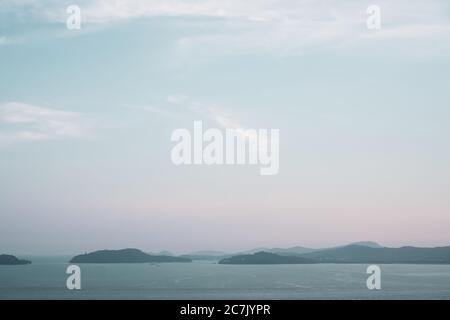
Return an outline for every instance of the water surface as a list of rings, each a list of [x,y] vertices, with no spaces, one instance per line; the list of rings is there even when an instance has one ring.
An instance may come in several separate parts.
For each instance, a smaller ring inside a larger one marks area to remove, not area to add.
[[[368,290],[366,286],[366,265],[360,264],[267,265],[220,265],[213,261],[186,263],[146,264],[81,264],[82,276],[82,290],[68,290],[66,286],[68,258],[32,258],[34,264],[19,266],[0,266],[0,299],[191,299],[450,299],[450,265],[380,265],[382,272],[382,290]]]

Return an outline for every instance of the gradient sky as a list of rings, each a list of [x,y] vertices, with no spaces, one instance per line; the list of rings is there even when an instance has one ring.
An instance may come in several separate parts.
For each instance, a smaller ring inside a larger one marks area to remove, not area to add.
[[[136,247],[148,251],[169,250],[178,253],[204,249],[231,251],[263,246],[282,247],[297,245],[320,247],[371,239],[387,246],[416,245],[450,245],[450,4],[447,0],[419,1],[364,1],[254,0],[74,1],[4,0],[0,2],[0,253],[27,254],[71,254],[106,248]],[[277,176],[259,176],[259,166],[174,166],[170,160],[171,132],[177,128],[193,128],[193,120],[203,120],[208,127],[280,128],[280,170]],[[372,3],[382,7],[382,30],[373,31],[366,29],[366,9]],[[82,11],[82,30],[66,30],[67,4],[78,4]]]

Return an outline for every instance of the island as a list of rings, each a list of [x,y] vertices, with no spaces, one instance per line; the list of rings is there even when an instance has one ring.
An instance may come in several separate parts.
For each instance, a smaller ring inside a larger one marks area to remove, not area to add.
[[[357,264],[450,264],[450,247],[436,247],[432,248],[410,247],[391,248],[360,245],[348,245],[348,246],[319,250],[298,255],[292,254],[279,254],[264,252],[260,252],[253,254],[241,255],[237,255],[220,260],[218,264],[296,264],[319,263],[334,263]]]
[[[431,247],[427,248],[407,246],[398,248],[382,247],[370,247],[358,245],[350,245],[348,246],[322,250],[302,255],[303,257],[313,259],[321,263],[362,263],[391,264],[450,264],[450,247]]]
[[[70,260],[70,263],[161,263],[184,262],[191,262],[192,260],[188,258],[184,257],[178,257],[163,255],[154,255],[148,254],[142,251],[137,249],[129,248],[130,249],[112,250],[102,250],[89,253],[78,255],[74,257]]]
[[[302,264],[315,263],[315,261],[311,259],[306,258],[299,256],[291,256],[276,254],[262,251],[251,254],[247,254],[234,256],[220,260],[218,263],[221,264]]]
[[[13,255],[1,254],[0,257],[0,265],[24,265],[31,264],[31,261],[19,259]]]

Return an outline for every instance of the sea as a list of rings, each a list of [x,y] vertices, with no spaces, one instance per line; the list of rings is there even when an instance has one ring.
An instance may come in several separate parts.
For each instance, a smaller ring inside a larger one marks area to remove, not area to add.
[[[369,276],[366,264],[314,264],[292,265],[221,265],[214,261],[195,261],[191,263],[131,264],[80,264],[81,274],[81,290],[70,290],[66,287],[68,262],[69,257],[30,257],[34,264],[15,266],[0,266],[0,299],[150,299],[154,300],[179,299],[199,300],[212,299],[330,299],[334,300],[351,299],[450,299],[450,265],[397,265],[393,264],[379,265],[381,272],[381,289],[369,290],[366,283]]]

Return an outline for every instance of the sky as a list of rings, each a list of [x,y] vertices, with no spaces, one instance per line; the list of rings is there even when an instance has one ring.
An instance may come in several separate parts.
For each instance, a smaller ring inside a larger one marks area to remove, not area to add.
[[[318,248],[371,239],[387,246],[450,246],[450,102],[450,3],[445,0],[418,1],[230,0],[155,0],[81,1],[0,0],[0,253],[23,254],[75,254],[87,251],[133,247],[152,252],[168,250],[179,254],[197,250],[237,251],[258,247],[286,247],[299,245]],[[196,119],[213,128],[280,129],[280,167],[278,175],[260,176],[258,167],[250,165],[228,166],[175,166],[170,159],[172,131],[178,128],[192,129]],[[76,4],[81,8],[81,30],[67,30],[67,5]],[[374,4],[381,8],[381,30],[368,30],[366,7]]]

